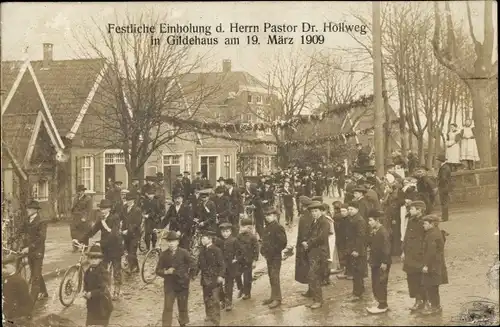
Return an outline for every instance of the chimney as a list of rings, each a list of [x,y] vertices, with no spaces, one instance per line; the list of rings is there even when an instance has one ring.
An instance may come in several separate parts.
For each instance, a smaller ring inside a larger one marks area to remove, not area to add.
[[[53,60],[53,44],[49,43],[43,43],[43,68],[48,70],[50,62]]]
[[[231,60],[227,59],[224,59],[222,65],[222,69],[223,73],[226,73],[231,72]]]

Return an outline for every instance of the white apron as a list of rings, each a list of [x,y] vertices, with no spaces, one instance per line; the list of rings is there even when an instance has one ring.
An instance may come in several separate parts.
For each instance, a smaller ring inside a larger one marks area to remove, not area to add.
[[[475,136],[474,135],[471,128],[463,127],[463,137],[460,144],[460,160],[466,160],[479,161],[479,158],[477,146],[475,138],[471,138]]]
[[[460,164],[460,142],[456,142],[457,135],[460,134],[460,131],[455,132],[449,131],[448,136],[449,140],[446,141],[446,157],[448,162],[452,164]]]

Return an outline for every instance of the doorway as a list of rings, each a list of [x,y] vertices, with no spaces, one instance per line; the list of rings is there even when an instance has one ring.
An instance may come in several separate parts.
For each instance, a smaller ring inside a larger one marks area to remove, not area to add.
[[[175,182],[177,174],[181,173],[181,155],[163,155],[163,166],[164,184],[169,197],[172,195],[173,186]]]
[[[200,170],[203,176],[205,176],[212,186],[215,186],[218,176],[218,156],[200,156]]]

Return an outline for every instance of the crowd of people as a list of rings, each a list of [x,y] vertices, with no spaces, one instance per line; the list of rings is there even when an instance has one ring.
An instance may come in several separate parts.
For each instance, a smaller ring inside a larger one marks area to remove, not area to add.
[[[113,307],[111,301],[120,297],[122,254],[126,251],[130,275],[139,272],[137,252],[143,223],[146,249],[157,246],[157,231],[164,228],[167,248],[161,255],[155,273],[164,279],[164,296],[163,327],[172,325],[173,304],[177,300],[180,326],[188,324],[188,297],[190,280],[200,274],[207,321],[215,325],[220,325],[220,310],[233,310],[233,290],[235,284],[238,291],[237,298],[251,299],[252,274],[259,256],[263,256],[267,264],[271,295],[262,303],[272,309],[282,305],[280,271],[284,251],[292,250],[285,228],[297,225],[295,281],[309,286],[303,295],[311,299],[308,308],[317,309],[323,305],[322,287],[328,285],[332,273],[340,279],[352,280],[353,288],[351,301],[360,301],[365,293],[364,280],[370,271],[372,290],[378,305],[366,309],[373,314],[387,312],[387,283],[393,256],[401,256],[408,279],[409,296],[416,299],[412,311],[427,315],[440,313],[439,285],[447,283],[444,255],[445,232],[438,229],[439,222],[448,220],[447,205],[450,189],[451,170],[444,156],[437,156],[441,164],[437,183],[428,175],[426,167],[415,167],[412,176],[404,177],[407,172],[390,160],[385,162],[387,174],[379,179],[369,161],[349,171],[341,164],[330,171],[291,167],[279,170],[269,176],[261,175],[257,183],[246,180],[244,186],[238,187],[232,178],[220,178],[213,187],[199,174],[191,181],[189,171],[178,175],[173,187],[173,204],[165,205],[165,188],[162,176],[146,176],[146,185],[139,187],[139,180],[134,180],[129,190],[122,190],[120,181],[115,181],[99,204],[99,218],[91,225],[90,220],[92,202],[82,185],[77,187],[77,195],[72,209],[71,238],[87,245],[90,237],[101,231],[101,244],[92,246],[88,254],[91,264],[84,277],[84,295],[88,304],[87,325],[108,325]],[[31,299],[37,300],[47,296],[41,272],[46,226],[37,222],[39,205],[34,201],[28,206],[30,215],[25,232],[29,236],[26,251],[32,260]],[[106,270],[101,267],[113,264],[115,294],[108,294]],[[432,214],[437,195],[442,205],[442,215]],[[330,204],[324,202],[324,197],[332,195],[339,199]],[[7,271],[12,262],[2,257],[3,267]],[[192,257],[193,246],[200,246],[199,256]],[[201,245],[197,244],[194,236],[201,233]],[[27,315],[13,311],[11,317]],[[283,211],[284,225],[280,224]]]

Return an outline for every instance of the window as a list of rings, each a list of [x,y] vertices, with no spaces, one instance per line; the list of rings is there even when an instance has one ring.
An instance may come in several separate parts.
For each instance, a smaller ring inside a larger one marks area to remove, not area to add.
[[[185,171],[192,172],[192,156],[193,155],[189,154],[187,156],[186,154],[185,163]]]
[[[166,135],[169,139],[168,142],[171,143],[175,143],[176,136],[175,138],[175,136],[177,131],[176,127],[170,124],[165,124],[166,131]]]
[[[92,191],[94,190],[94,157],[90,156],[83,156],[81,159],[81,182],[85,187],[87,190]]]
[[[269,126],[269,128],[265,128],[267,129],[265,131],[266,135],[272,135],[272,130]]]
[[[44,179],[46,180],[39,180],[37,183],[33,184],[32,191],[32,198],[40,202],[48,201],[49,187],[49,185],[48,180]]]
[[[105,153],[105,164],[125,164],[124,153],[122,152],[120,153]]]
[[[145,175],[154,176],[157,174],[157,167],[155,166],[150,166],[148,167],[147,168],[147,174]]]
[[[166,165],[180,165],[180,155],[164,155],[163,158],[163,164]]]
[[[226,178],[230,178],[230,155],[224,155],[224,174]]]
[[[250,94],[248,94],[248,101],[246,102],[251,103],[252,103],[252,95]]]
[[[243,119],[242,119],[244,123],[252,123],[253,121],[253,115],[250,113],[248,113],[243,115]]]
[[[255,102],[259,104],[263,104],[263,100],[262,96],[258,95],[255,96],[256,101]]]
[[[265,101],[266,104],[270,104],[271,102],[271,97],[270,96],[266,96]]]

